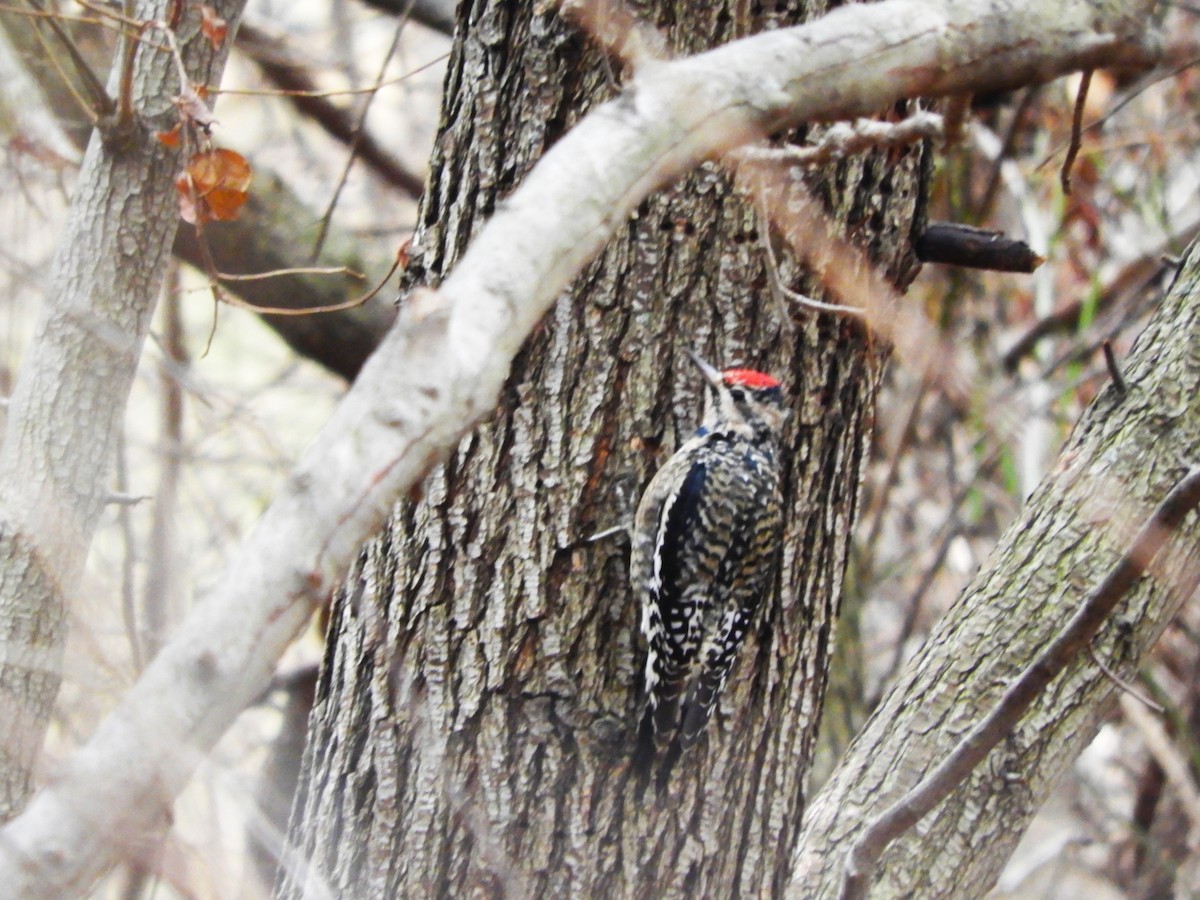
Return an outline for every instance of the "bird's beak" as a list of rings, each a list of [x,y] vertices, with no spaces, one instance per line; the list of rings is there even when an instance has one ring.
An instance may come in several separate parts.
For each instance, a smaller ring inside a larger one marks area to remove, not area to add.
[[[721,372],[709,364],[694,352],[688,348],[686,351],[690,359],[701,371],[708,382],[715,388],[719,388],[723,386],[723,380]]]

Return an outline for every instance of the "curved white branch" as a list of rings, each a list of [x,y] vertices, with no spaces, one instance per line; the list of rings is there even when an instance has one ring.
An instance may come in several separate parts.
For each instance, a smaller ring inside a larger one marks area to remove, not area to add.
[[[161,817],[203,753],[268,682],[276,661],[317,604],[333,590],[365,540],[378,528],[398,494],[421,479],[495,403],[513,356],[553,301],[648,193],[706,159],[798,121],[862,116],[902,98],[1010,87],[1101,64],[1147,60],[1153,51],[1144,34],[1149,2],[1008,0],[889,0],[875,4],[846,6],[807,26],[762,34],[679,62],[649,64],[618,98],[595,110],[557,143],[484,228],[440,291],[418,292],[406,301],[396,327],[366,366],[279,496],[233,557],[223,578],[57,781],[43,789],[24,813],[0,832],[0,882],[10,897],[76,896]]]

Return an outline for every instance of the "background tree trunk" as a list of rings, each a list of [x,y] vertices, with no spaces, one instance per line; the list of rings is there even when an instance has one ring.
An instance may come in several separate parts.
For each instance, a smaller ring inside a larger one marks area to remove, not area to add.
[[[783,885],[804,804],[804,774],[810,759],[879,367],[879,355],[849,319],[808,315],[791,334],[769,292],[755,216],[717,165],[709,164],[677,186],[651,198],[547,319],[514,363],[502,408],[424,484],[424,496],[398,508],[386,533],[368,547],[334,611],[293,839],[310,872],[294,872],[281,894],[299,897],[306,879],[322,878],[345,896],[396,896],[433,886],[529,896],[546,889],[588,896],[664,889],[754,896]],[[706,741],[682,761],[657,807],[633,792],[628,763],[640,707],[644,654],[627,577],[628,548],[620,539],[587,544],[589,535],[628,520],[640,489],[699,416],[699,381],[681,357],[692,346],[719,364],[748,363],[779,374],[795,397],[783,573],[742,656]],[[593,101],[612,94],[597,50],[554,11],[530,13],[535,4],[466,3],[447,78],[443,121],[408,280],[435,283],[448,271],[476,228],[540,155]],[[912,277],[909,232],[921,200],[921,151],[848,161],[818,188],[837,218],[899,284]],[[692,52],[805,14],[794,7],[751,22],[744,4],[675,2],[638,13],[664,31],[675,52]]]
[[[0,743],[0,823],[22,809],[29,792],[31,771],[59,688],[67,601],[78,580],[102,509],[108,501],[112,454],[143,343],[159,291],[179,213],[172,182],[180,167],[179,153],[155,139],[155,131],[168,131],[179,119],[172,99],[181,92],[173,55],[141,45],[131,77],[133,120],[129,134],[110,141],[94,130],[81,169],[68,220],[48,279],[47,298],[10,403],[0,458],[0,702],[0,719],[6,723]],[[215,47],[200,31],[199,13],[182,16],[177,41],[186,70],[197,85],[217,81],[228,49]],[[166,21],[168,3],[136,3],[135,15],[146,20]],[[240,0],[213,2],[212,10],[235,27],[243,4]],[[110,79],[109,93],[116,98],[118,77]]]

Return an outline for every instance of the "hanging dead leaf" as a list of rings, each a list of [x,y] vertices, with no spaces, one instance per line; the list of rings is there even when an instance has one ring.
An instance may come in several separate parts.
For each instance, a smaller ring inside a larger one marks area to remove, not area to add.
[[[251,179],[251,168],[244,157],[232,150],[220,148],[194,154],[175,182],[180,199],[180,215],[188,223],[232,220],[237,218],[247,198],[247,192]]]
[[[208,38],[214,49],[219,49],[225,41],[228,31],[228,25],[226,20],[218,15],[214,9],[207,5],[200,6],[202,33]]]
[[[179,147],[182,141],[182,123],[177,123],[174,127],[167,131],[160,131],[155,133],[155,137],[159,142],[168,147],[173,148]]]

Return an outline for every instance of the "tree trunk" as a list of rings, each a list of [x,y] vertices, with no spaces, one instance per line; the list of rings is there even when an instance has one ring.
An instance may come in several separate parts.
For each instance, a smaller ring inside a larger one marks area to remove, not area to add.
[[[401,896],[419,890],[604,894],[765,892],[783,885],[804,806],[804,774],[811,756],[863,457],[871,427],[880,355],[851,320],[809,314],[790,332],[770,294],[755,215],[716,164],[707,164],[682,183],[647,200],[602,257],[585,271],[516,358],[499,412],[426,480],[423,496],[400,505],[384,535],[367,547],[334,612],[292,838],[309,870],[292,869],[280,894],[295,897],[323,881],[344,896]],[[664,797],[636,796],[628,765],[639,712],[645,651],[627,578],[628,548],[622,540],[586,541],[593,533],[628,522],[641,489],[668,454],[698,423],[700,384],[681,357],[691,347],[721,365],[742,362],[779,374],[795,398],[783,571],[742,654],[706,740],[679,763]],[[444,113],[409,281],[434,284],[449,270],[477,227],[538,157],[593,102],[610,94],[605,65],[587,38],[539,5],[482,0],[464,5],[447,77]],[[863,157],[842,165],[817,187],[836,219],[899,284],[912,278],[909,232],[922,198],[923,156],[919,148],[889,157]],[[674,53],[689,53],[805,14],[793,8],[751,21],[745,4],[677,2],[639,13],[666,34]]]
[[[1058,465],[1039,488],[972,583],[906,668],[812,805],[797,855],[793,887],[796,897],[836,897],[842,884],[844,856],[866,823],[911,788],[992,708],[1012,679],[1027,667],[1113,566],[1147,516],[1195,461],[1200,429],[1200,249],[1194,244],[1172,289],[1125,363],[1126,395],[1111,386],[1094,401],[1061,454]],[[1200,580],[1200,522],[1194,514],[1173,543],[1129,593],[1092,644],[1095,659],[1083,654],[1042,695],[1015,730],[950,798],[892,845],[879,864],[871,896],[970,897],[986,894],[1028,823],[1064,771],[1094,737],[1119,689],[1096,660],[1125,680],[1135,676],[1141,660]]]
[[[179,117],[171,99],[181,91],[172,55],[142,44],[132,74],[132,133],[110,142],[94,131],[80,172],[68,220],[49,275],[46,300],[11,400],[0,460],[0,719],[6,723],[0,745],[0,823],[22,808],[29,793],[30,775],[59,688],[67,600],[79,578],[99,515],[107,501],[113,447],[162,279],[179,213],[172,182],[180,167],[179,153],[164,146],[153,133],[169,130]],[[218,77],[226,54],[200,33],[199,13],[184,14],[177,40],[187,71],[197,85]],[[169,3],[148,1],[136,4],[135,14],[143,19],[166,21]],[[242,6],[241,0],[225,0],[211,5],[234,29]],[[108,90],[115,98],[118,78],[114,74]]]

